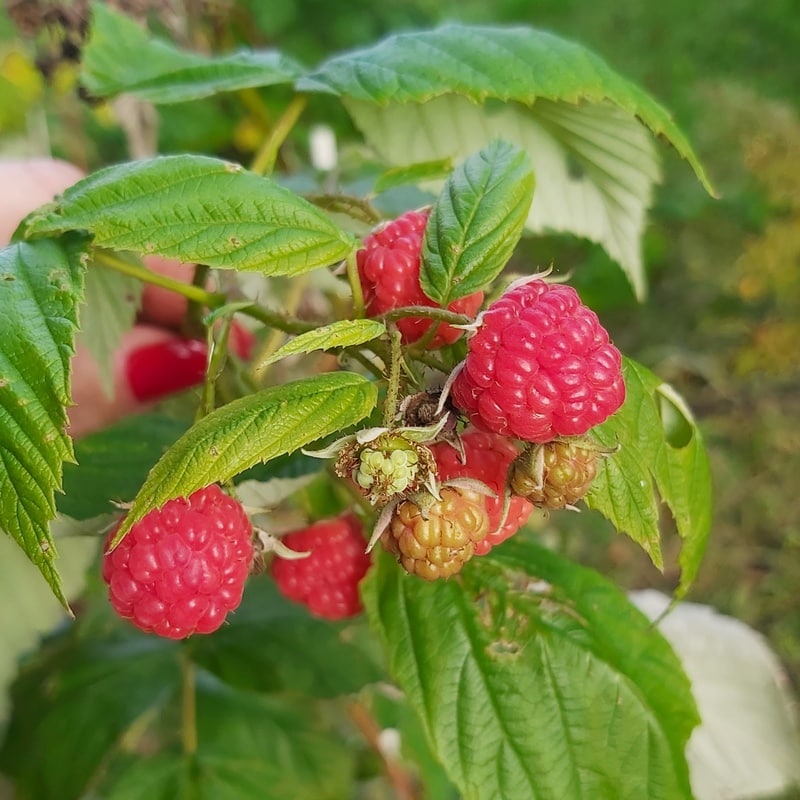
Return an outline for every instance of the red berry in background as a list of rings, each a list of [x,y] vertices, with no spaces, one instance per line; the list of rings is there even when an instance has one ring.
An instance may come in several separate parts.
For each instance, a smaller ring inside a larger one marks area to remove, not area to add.
[[[357,254],[358,269],[368,315],[376,316],[399,307],[414,306],[441,307],[423,293],[420,282],[421,247],[429,212],[410,211],[374,232],[364,240],[363,247]],[[404,343],[409,344],[418,341],[431,326],[432,321],[424,318],[405,318],[396,322]],[[448,306],[448,310],[473,317],[483,301],[483,292],[478,292],[455,301]],[[454,342],[463,332],[446,324],[440,324],[430,346],[435,348]]]
[[[133,526],[128,534],[113,551],[103,556],[103,577],[109,588],[110,601],[116,612],[142,630],[173,639],[182,639],[194,633],[211,633],[222,625],[228,613],[238,607],[253,558],[252,526],[242,506],[214,484],[194,493],[188,498],[171,499],[160,509],[153,510]]]
[[[622,405],[625,395],[620,353],[612,344],[594,312],[582,304],[576,291],[571,287],[534,279],[509,290],[486,310],[476,331],[469,340],[467,357],[453,384],[451,398],[454,405],[465,412],[475,427],[542,444],[555,438],[581,435],[606,419]]]
[[[311,552],[307,558],[287,559],[275,556],[271,565],[271,573],[281,593],[291,600],[306,605],[312,614],[326,619],[335,620],[354,616],[363,610],[357,586],[370,567],[371,559],[365,552],[366,543],[361,522],[354,514],[346,514],[334,519],[320,521],[306,528],[291,532],[282,538],[282,543],[293,550]]]
[[[459,452],[450,444],[443,442],[431,446],[439,471],[439,479],[443,482],[456,478],[472,478],[485,484],[496,493],[497,497],[483,496],[483,504],[487,512],[489,521],[489,534],[475,545],[475,555],[484,555],[511,536],[527,521],[533,507],[526,498],[514,496],[509,499],[506,514],[503,521],[506,487],[506,479],[510,466],[520,453],[510,439],[501,435],[469,428],[460,437],[466,459],[463,463]]]

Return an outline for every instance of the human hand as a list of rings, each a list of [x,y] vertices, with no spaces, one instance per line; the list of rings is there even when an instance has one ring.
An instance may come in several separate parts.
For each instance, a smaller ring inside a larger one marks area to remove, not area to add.
[[[148,284],[144,289],[137,324],[124,335],[114,356],[113,373],[113,391],[110,396],[102,386],[99,367],[85,346],[78,345],[72,364],[72,390],[73,406],[68,410],[71,436],[78,437],[102,428],[127,415],[144,410],[156,400],[199,383],[203,380],[207,357],[205,342],[181,337],[178,332],[186,311],[187,300],[176,293]],[[48,159],[0,162],[0,246],[7,244],[19,222],[32,210],[52,200],[53,196],[82,178],[81,171],[66,162]],[[150,255],[143,260],[149,269],[182,281],[191,281],[193,266]]]

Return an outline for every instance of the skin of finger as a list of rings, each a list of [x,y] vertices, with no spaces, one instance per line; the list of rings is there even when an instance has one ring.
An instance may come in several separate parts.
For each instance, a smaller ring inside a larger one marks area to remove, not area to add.
[[[23,218],[36,208],[49,202],[59,193],[83,177],[81,170],[67,162],[49,159],[33,159],[22,161],[0,161],[0,242],[7,243]]]
[[[72,394],[73,406],[68,410],[70,435],[77,438],[103,428],[127,415],[145,410],[150,406],[136,400],[131,391],[128,380],[127,369],[128,357],[135,351],[146,346],[177,339],[174,334],[162,328],[145,325],[138,325],[125,334],[115,355],[113,396],[109,396],[103,388],[99,367],[85,347],[79,347],[72,362]]]
[[[84,177],[84,173],[73,165],[61,160],[43,158],[23,160],[0,160],[0,243],[7,244],[21,220],[33,210],[52,201],[54,197]],[[141,315],[142,321],[178,330],[185,314],[187,305],[186,299],[175,293],[155,286],[147,285],[143,291]],[[145,264],[149,269],[180,281],[191,282],[194,271],[194,266],[157,256],[150,256],[145,259]]]
[[[146,283],[143,289],[141,311],[139,317],[141,321],[178,330],[186,314],[188,302],[186,298],[172,291]],[[148,269],[179,281],[190,283],[194,275],[194,265],[181,263],[159,256],[149,256],[144,258],[144,264]]]

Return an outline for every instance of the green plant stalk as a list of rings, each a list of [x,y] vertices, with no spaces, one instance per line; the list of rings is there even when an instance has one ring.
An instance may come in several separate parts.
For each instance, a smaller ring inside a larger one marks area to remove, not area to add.
[[[203,333],[205,329],[203,318],[206,314],[204,305],[198,302],[190,300],[188,304],[186,314],[182,328],[182,331],[189,336],[197,336]],[[194,270],[192,282],[192,286],[205,290],[206,284],[210,270],[209,266],[202,264],[196,264]]]
[[[256,174],[267,175],[272,172],[281,146],[289,134],[307,105],[307,99],[305,95],[299,94],[294,97],[275,124],[270,134],[254,157],[250,170]]]
[[[196,753],[197,747],[196,691],[195,678],[195,669],[189,648],[184,645],[181,649],[181,680],[182,694],[181,717],[181,739],[183,753],[188,756],[192,756]]]
[[[191,302],[197,303],[212,309],[219,307],[225,303],[227,299],[223,293],[210,292],[201,287],[175,280],[166,276],[155,273],[143,267],[129,263],[104,250],[93,250],[93,261],[100,266],[131,276],[143,282],[173,291],[185,297]]]
[[[358,272],[356,251],[352,251],[348,256],[346,260],[346,273],[351,289],[353,301],[353,310],[354,318],[358,319],[362,319],[366,316],[365,306],[362,288]]]
[[[233,317],[227,316],[222,321],[218,336],[215,337],[213,328],[209,328],[207,332],[208,348],[208,359],[201,403],[198,408],[195,420],[196,421],[209,414],[216,408],[216,383],[224,368],[227,359],[229,335]]]
[[[421,317],[453,325],[468,325],[475,320],[465,315],[442,308],[423,306],[406,306],[393,309],[378,316],[377,318],[387,322],[394,321],[408,317]]]
[[[388,385],[387,394],[384,405],[384,412],[383,416],[384,426],[388,428],[392,426],[397,412],[400,384],[400,376],[403,358],[401,346],[401,333],[394,325],[389,329],[390,345],[390,358],[388,366]]]

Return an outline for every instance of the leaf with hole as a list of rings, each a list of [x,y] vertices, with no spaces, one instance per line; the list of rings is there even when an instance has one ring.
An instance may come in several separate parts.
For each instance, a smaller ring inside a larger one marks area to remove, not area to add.
[[[600,461],[597,476],[586,498],[587,505],[599,511],[617,527],[642,545],[657,567],[662,568],[656,490],[673,514],[683,545],[679,559],[682,572],[677,595],[683,597],[695,577],[706,548],[711,525],[712,490],[709,464],[701,433],[685,403],[676,392],[645,367],[630,359],[623,359],[627,399],[618,412],[592,431],[602,445],[619,451]]]

